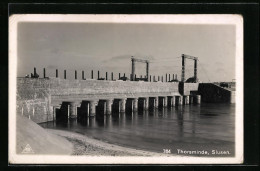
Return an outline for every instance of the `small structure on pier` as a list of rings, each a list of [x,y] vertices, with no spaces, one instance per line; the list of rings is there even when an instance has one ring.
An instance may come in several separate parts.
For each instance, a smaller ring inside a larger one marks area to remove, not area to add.
[[[131,81],[136,81],[135,74],[135,62],[139,62],[146,63],[146,78],[144,79],[140,79],[143,80],[148,81],[149,77],[149,62],[148,60],[138,59],[137,59],[132,56],[131,60],[132,62],[132,66],[131,77]]]
[[[186,59],[190,59],[194,60],[194,77],[192,77],[188,79],[187,80],[186,82],[192,83],[196,83],[198,82],[197,73],[197,65],[198,57],[196,57],[188,55],[182,54],[182,71],[181,82],[185,82],[185,67]]]

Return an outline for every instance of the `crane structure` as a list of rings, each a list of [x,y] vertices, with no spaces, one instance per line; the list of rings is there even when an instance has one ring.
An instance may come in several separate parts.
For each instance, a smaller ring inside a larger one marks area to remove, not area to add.
[[[136,81],[135,78],[135,62],[139,62],[146,63],[146,78],[148,82],[149,74],[149,61],[148,60],[138,59],[137,59],[132,56],[131,60],[132,62],[132,68],[131,77],[131,81]]]
[[[190,56],[191,55],[182,54],[182,71],[181,82],[185,82],[185,67],[186,59],[189,59],[194,60],[194,81],[197,82],[197,65],[198,57]]]

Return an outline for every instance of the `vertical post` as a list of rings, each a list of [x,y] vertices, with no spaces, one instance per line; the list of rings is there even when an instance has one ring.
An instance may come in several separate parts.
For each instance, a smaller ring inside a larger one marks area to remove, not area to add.
[[[108,80],[108,73],[106,71],[106,80]]]
[[[120,78],[120,72],[119,74],[119,80]]]
[[[126,100],[127,99],[121,99],[120,102],[120,111],[118,112],[125,112]]]
[[[134,81],[136,81],[136,73],[135,76]]]
[[[90,101],[89,112],[89,116],[95,116],[96,114],[96,103],[98,102],[94,101]]]
[[[125,77],[125,72],[124,75],[123,77]]]
[[[173,73],[172,75],[172,79],[175,80],[175,77]]]
[[[92,69],[91,74],[91,79],[93,79],[94,74]]]
[[[158,76],[158,81],[160,81],[160,76]]]
[[[181,105],[183,105],[183,96],[179,96],[179,100],[178,104]]]
[[[181,81],[184,82],[185,82],[185,57],[183,53],[182,56],[182,76]]]
[[[162,77],[162,83],[163,81],[163,75]]]
[[[58,78],[58,69],[56,69],[56,78]]]
[[[197,59],[195,59],[194,62],[194,79],[197,83]]]
[[[68,105],[68,120],[70,116],[70,105]]]
[[[153,76],[153,82],[155,82],[155,76]]]
[[[43,69],[43,78],[47,77],[46,76],[46,71],[44,67]]]
[[[171,81],[170,77],[170,73],[169,76],[169,83]]]
[[[176,103],[175,100],[176,99],[174,95],[172,98],[172,106],[175,106]]]
[[[151,76],[150,74],[150,83],[152,81]],[[149,80],[148,79],[148,81],[149,81]]]
[[[133,78],[135,74],[135,58],[134,60],[133,55],[131,60],[132,62],[132,70],[131,74],[132,72],[132,76],[131,80],[134,81],[136,80]]]
[[[164,82],[167,82],[167,76],[168,74],[166,72],[166,81]]]
[[[155,106],[153,107],[158,108],[159,106],[159,97],[155,97]]]
[[[113,99],[107,99],[106,102],[106,114],[108,114],[108,115],[112,113],[112,109]]]
[[[144,110],[148,110],[149,108],[149,97],[146,97],[144,100]]]
[[[149,63],[150,62],[146,61],[146,77],[148,82],[149,80],[148,81],[149,74]]]
[[[84,80],[84,71],[82,71],[82,80]]]
[[[75,79],[77,79],[77,71],[75,69]]]
[[[34,67],[34,76],[36,76],[36,67]]]
[[[100,77],[99,76],[100,76],[99,73],[99,69],[98,71],[98,81]]]
[[[113,80],[113,71],[111,74],[111,80]]]
[[[133,103],[133,110],[134,112],[138,111],[138,98],[134,98]]]
[[[66,70],[64,70],[64,79],[66,79]]]

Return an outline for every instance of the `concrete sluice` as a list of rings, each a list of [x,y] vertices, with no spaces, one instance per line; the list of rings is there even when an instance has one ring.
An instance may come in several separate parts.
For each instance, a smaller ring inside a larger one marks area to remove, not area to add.
[[[194,96],[166,96],[150,97],[128,98],[105,99],[93,100],[84,100],[80,102],[76,102],[66,101],[61,104],[60,108],[56,108],[54,112],[56,113],[56,121],[60,122],[76,120],[89,125],[93,118],[99,119],[103,119],[111,115],[114,117],[119,117],[122,115],[144,114],[145,112],[149,111],[149,113],[154,114],[154,111],[159,110],[165,110],[170,109],[174,107],[178,110],[178,106],[185,105],[196,104],[200,104],[200,95]]]

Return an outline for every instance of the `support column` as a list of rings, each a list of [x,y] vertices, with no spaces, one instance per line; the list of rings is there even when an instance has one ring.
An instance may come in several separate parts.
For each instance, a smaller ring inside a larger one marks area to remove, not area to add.
[[[190,96],[189,102],[191,103],[189,104],[193,104],[193,100],[194,96]]]
[[[176,97],[174,96],[172,96],[172,100],[171,103],[172,101],[171,105],[173,108],[176,104]]]
[[[69,102],[68,106],[69,104],[69,118],[76,118],[77,117],[77,113],[76,109],[77,105],[76,107],[76,102]]]
[[[125,112],[126,100],[127,99],[121,99],[120,102],[120,112]]]
[[[112,112],[113,99],[107,99],[106,102],[106,114],[110,115]]]
[[[146,97],[145,99],[144,106],[144,110],[148,110],[149,108],[149,97]]]
[[[186,96],[185,100],[185,104],[189,104],[189,96]]]
[[[89,116],[95,116],[96,114],[96,109],[97,101],[90,101],[89,110]]]
[[[155,100],[154,104],[155,106],[153,107],[158,108],[159,106],[159,97],[155,97],[155,99],[153,100]]]
[[[163,100],[164,102],[163,103],[163,107],[167,107],[168,104],[167,97],[166,95],[164,98],[163,96]]]
[[[179,100],[178,104],[181,105],[183,105],[183,96],[179,96]]]
[[[195,99],[196,103],[196,104],[200,104],[201,102],[201,95],[197,95],[195,96],[196,100]]]
[[[134,98],[133,103],[133,110],[134,112],[138,111],[138,98]]]

